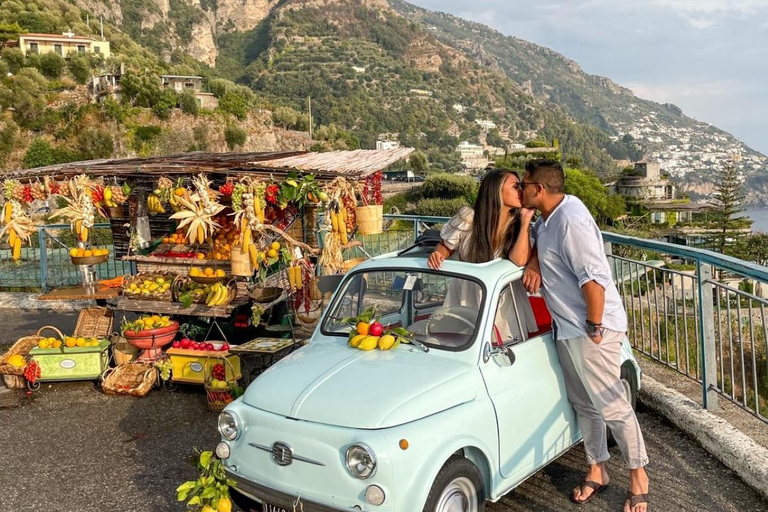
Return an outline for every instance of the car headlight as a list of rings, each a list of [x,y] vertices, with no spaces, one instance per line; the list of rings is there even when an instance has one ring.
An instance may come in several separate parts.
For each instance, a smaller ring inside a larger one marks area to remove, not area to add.
[[[239,435],[240,431],[239,418],[235,413],[228,411],[224,411],[219,415],[218,422],[218,430],[225,439],[232,441],[236,439]]]
[[[347,468],[352,475],[360,479],[367,479],[373,474],[376,467],[376,460],[375,455],[371,448],[364,444],[358,443],[349,447],[346,452],[346,464]]]

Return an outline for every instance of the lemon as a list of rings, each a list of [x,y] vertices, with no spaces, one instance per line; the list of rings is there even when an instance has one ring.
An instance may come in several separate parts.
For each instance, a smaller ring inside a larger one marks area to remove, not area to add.
[[[232,510],[232,503],[230,499],[228,498],[221,498],[217,506],[217,512],[231,512]]]
[[[271,249],[276,251],[279,250],[280,246],[281,245],[277,242],[272,242],[270,246]]]
[[[77,338],[76,342],[76,346],[78,347],[82,347],[86,345],[86,341],[85,339],[81,337],[82,338]]]
[[[274,249],[269,249],[271,250],[267,251],[267,256],[270,258],[276,258],[277,256],[277,251]]]
[[[7,363],[17,368],[21,368],[27,365],[24,357],[22,355],[18,354],[14,354],[8,358]]]

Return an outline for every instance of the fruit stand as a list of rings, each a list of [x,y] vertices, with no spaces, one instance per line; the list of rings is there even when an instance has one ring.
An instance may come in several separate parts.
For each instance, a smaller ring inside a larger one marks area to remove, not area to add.
[[[138,362],[156,368],[159,380],[205,385],[209,398],[223,398],[217,389],[225,384],[229,393],[242,375],[235,345],[259,338],[287,339],[287,346],[296,347],[296,327],[312,328],[319,317],[324,299],[316,286],[319,275],[343,273],[358,261],[343,259],[344,250],[355,245],[355,236],[381,232],[381,170],[410,154],[411,148],[392,150],[348,151],[325,153],[195,153],[187,155],[63,164],[11,173],[3,182],[4,199],[0,239],[7,239],[15,257],[22,244],[30,243],[40,221],[30,215],[33,203],[54,198],[60,203],[48,218],[67,221],[72,228],[67,245],[72,264],[79,267],[83,292],[67,295],[50,291],[45,297],[109,297],[108,306],[124,319],[117,340],[143,350]],[[134,394],[130,385],[111,382],[122,373],[106,371],[110,344],[104,336],[84,346],[66,347],[66,335],[48,341],[29,350],[17,364],[34,362],[32,374],[41,373],[37,380],[78,378],[98,372],[109,373],[111,390],[117,394]],[[117,257],[134,264],[135,274],[101,281],[92,266]],[[103,218],[111,220],[112,249],[94,241],[92,227]],[[150,375],[143,366],[130,369],[128,381],[144,386]],[[216,363],[226,367],[221,379],[210,376]],[[225,344],[232,345],[232,351],[219,349]]]

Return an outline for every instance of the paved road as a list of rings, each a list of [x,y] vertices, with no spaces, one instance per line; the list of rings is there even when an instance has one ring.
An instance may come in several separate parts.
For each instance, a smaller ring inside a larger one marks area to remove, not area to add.
[[[215,414],[207,411],[202,390],[193,386],[171,394],[156,390],[144,399],[104,396],[90,382],[46,384],[26,406],[0,411],[0,446],[4,448],[0,461],[0,511],[169,512],[186,510],[174,500],[174,490],[181,482],[194,476],[193,468],[186,459],[193,454],[194,448],[209,449],[216,443]],[[767,511],[768,503],[695,443],[658,416],[649,412],[641,412],[639,418],[645,433],[652,462],[648,469],[652,479],[652,511]],[[579,480],[584,453],[577,447],[529,480],[514,492],[488,508],[491,512],[587,510],[591,512],[620,512],[627,479],[619,462],[620,456],[616,451],[609,467],[613,478],[612,486],[586,507],[578,507],[567,499],[566,493]],[[6,344],[44,322],[51,322],[71,331],[77,318],[72,315],[55,317],[33,313],[13,314],[0,309],[0,321],[4,328],[0,343]]]

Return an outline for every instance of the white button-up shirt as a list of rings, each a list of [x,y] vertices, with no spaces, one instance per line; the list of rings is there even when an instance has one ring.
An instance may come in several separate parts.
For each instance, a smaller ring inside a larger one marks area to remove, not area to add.
[[[612,331],[627,332],[627,318],[619,293],[613,281],[601,234],[591,214],[584,204],[575,196],[567,195],[546,220],[541,216],[532,227],[532,234],[540,263],[543,292],[557,329],[557,339],[567,339],[586,335],[585,325],[587,317],[587,308],[582,286],[589,281],[594,281],[605,289],[605,304],[601,326]]]

